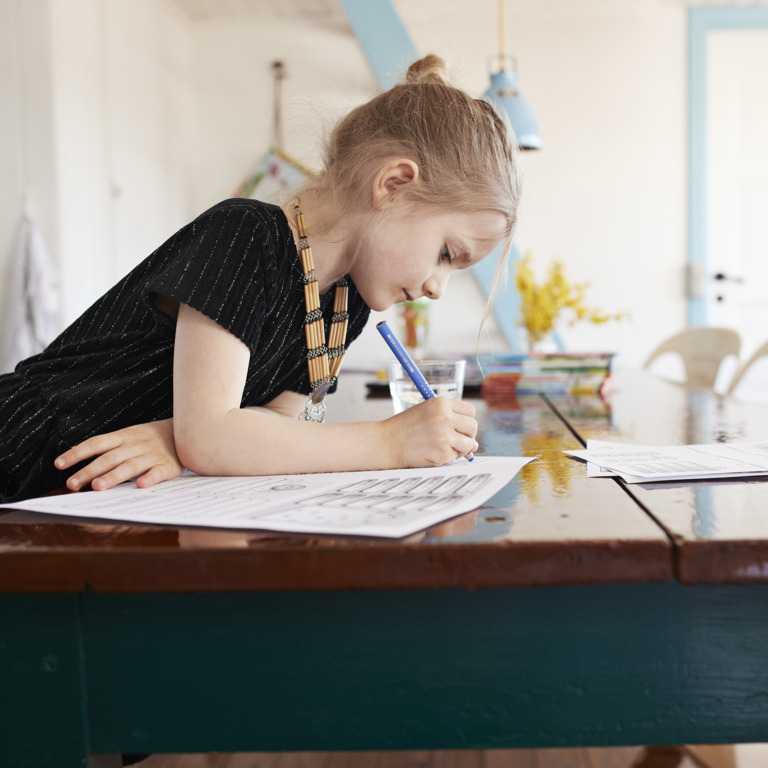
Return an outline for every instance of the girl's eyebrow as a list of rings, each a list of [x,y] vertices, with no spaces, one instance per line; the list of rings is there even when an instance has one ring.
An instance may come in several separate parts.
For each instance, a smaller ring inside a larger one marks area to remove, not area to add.
[[[472,250],[461,236],[454,235],[451,239],[455,247],[455,258],[460,261],[466,266],[470,265],[474,262],[481,260],[484,256],[474,255]],[[470,240],[478,246],[489,243],[496,244],[497,240],[492,237],[477,237]]]
[[[467,264],[471,262],[472,258],[471,250],[463,239],[457,236],[452,237],[453,244],[452,242],[455,254],[455,259]]]
[[[470,253],[462,249],[460,251],[458,248],[454,250],[453,266],[458,269],[462,270],[471,267],[475,261]]]
[[[475,257],[465,241],[460,237],[452,237],[454,250],[454,259],[460,264],[460,268],[464,268],[472,265],[473,261],[477,260],[480,257]]]

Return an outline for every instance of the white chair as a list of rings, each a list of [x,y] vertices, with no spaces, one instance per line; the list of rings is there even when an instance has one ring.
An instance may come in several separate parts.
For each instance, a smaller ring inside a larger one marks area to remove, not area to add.
[[[767,341],[755,351],[753,355],[739,368],[728,388],[727,394],[732,394],[742,380],[749,369],[756,363],[759,358],[768,356],[768,341]]]
[[[732,329],[709,327],[697,327],[687,329],[669,338],[658,346],[647,359],[643,367],[647,369],[658,358],[665,353],[675,353],[682,358],[687,386],[713,388],[723,359],[733,354],[738,362],[741,346],[741,339],[738,333]]]

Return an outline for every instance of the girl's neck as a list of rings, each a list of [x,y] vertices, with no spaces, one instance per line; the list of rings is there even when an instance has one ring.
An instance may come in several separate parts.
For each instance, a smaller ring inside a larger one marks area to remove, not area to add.
[[[351,250],[353,246],[350,226],[342,219],[329,232],[318,232],[313,225],[322,215],[321,204],[309,193],[300,197],[300,208],[304,215],[307,237],[312,253],[319,290],[321,294],[329,291],[337,280],[346,275],[352,261]],[[291,227],[297,249],[299,245],[299,237],[296,221],[296,213],[293,200],[282,208]]]

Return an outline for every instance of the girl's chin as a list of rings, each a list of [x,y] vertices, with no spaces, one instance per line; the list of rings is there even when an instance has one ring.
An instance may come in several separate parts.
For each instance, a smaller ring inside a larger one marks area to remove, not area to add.
[[[382,312],[390,308],[395,304],[402,303],[402,299],[399,300],[390,298],[375,297],[371,297],[370,300],[364,296],[362,297],[371,311]]]
[[[396,305],[400,305],[407,300],[407,296],[403,290],[398,290],[396,294],[388,293],[384,290],[377,291],[373,289],[369,295],[364,288],[357,287],[362,298],[371,311],[382,312],[387,310]]]

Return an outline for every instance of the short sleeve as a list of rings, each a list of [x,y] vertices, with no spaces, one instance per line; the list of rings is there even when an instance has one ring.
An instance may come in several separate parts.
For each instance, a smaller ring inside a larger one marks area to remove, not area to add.
[[[277,247],[274,223],[268,216],[244,204],[228,201],[205,212],[165,244],[166,252],[159,261],[157,269],[146,283],[146,294],[154,305],[155,294],[165,294],[201,312],[240,339],[253,351],[259,342],[267,304],[267,287],[275,278],[269,273],[274,270],[274,255]]]

